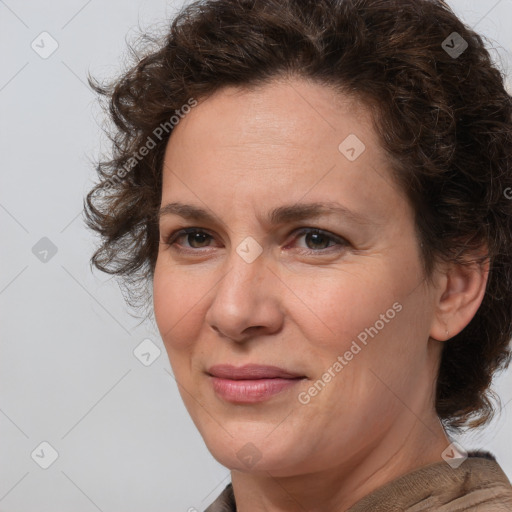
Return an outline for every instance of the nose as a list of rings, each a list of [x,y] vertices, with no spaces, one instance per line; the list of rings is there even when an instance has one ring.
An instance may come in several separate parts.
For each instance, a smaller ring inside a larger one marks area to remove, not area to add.
[[[205,317],[206,321],[217,334],[233,341],[241,343],[258,336],[273,334],[281,329],[283,322],[283,311],[281,302],[283,295],[282,285],[279,278],[269,265],[263,253],[252,261],[241,256],[234,247],[229,258],[228,268],[213,292],[214,296]]]

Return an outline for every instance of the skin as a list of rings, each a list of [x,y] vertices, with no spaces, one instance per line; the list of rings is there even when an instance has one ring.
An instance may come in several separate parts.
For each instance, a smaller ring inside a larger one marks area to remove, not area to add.
[[[231,472],[237,508],[240,512],[287,511],[344,511],[374,489],[415,468],[443,460],[440,455],[449,443],[434,409],[435,381],[443,342],[458,333],[469,323],[483,299],[488,268],[440,265],[431,284],[424,280],[412,208],[391,177],[390,166],[364,104],[316,83],[295,77],[251,89],[224,88],[194,107],[176,127],[168,143],[164,163],[162,207],[175,200],[207,209],[216,222],[186,220],[174,214],[160,217],[161,241],[154,276],[154,313],[184,403],[212,455]],[[298,384],[266,401],[254,404],[231,404],[216,395],[205,372],[211,365],[223,363],[239,366],[249,363],[272,364],[305,376]],[[343,216],[331,215],[272,226],[264,220],[268,211],[284,204],[334,201],[368,218],[362,226]],[[398,302],[403,307],[306,405],[299,402],[297,394],[306,392],[350,348],[352,341]],[[355,161],[348,160],[337,147],[349,134],[355,134],[367,148]],[[250,264],[237,253],[237,247],[251,236],[263,250]],[[181,236],[171,245],[165,243],[171,233],[187,227],[198,227],[206,237]],[[258,460],[251,466],[236,454],[249,443]],[[303,227],[327,231],[327,238],[297,233]],[[342,246],[336,236],[346,240]]]

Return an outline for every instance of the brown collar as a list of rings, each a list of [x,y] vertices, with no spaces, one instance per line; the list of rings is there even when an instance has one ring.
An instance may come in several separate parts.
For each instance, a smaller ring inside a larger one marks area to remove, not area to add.
[[[478,512],[489,511],[503,512],[512,511],[512,487],[507,477],[491,453],[483,451],[473,451],[468,454],[468,458],[457,468],[453,468],[445,462],[437,462],[412,471],[386,484],[367,495],[345,512],[424,512],[433,510]],[[231,482],[204,512],[237,512],[236,505]]]

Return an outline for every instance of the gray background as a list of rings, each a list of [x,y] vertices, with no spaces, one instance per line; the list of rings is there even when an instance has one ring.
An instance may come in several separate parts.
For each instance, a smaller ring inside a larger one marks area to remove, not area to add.
[[[142,323],[129,315],[116,282],[105,275],[90,271],[88,261],[96,242],[81,221],[82,200],[96,176],[91,161],[97,158],[101,147],[106,148],[100,127],[102,115],[86,82],[87,70],[97,77],[114,77],[126,52],[125,37],[132,38],[138,25],[145,28],[164,25],[182,3],[159,0],[129,2],[89,0],[55,1],[49,2],[0,0],[0,39],[2,62],[0,69],[0,145],[1,153],[0,222],[2,237],[0,260],[0,377],[0,512],[184,511],[193,507],[201,512],[229,482],[229,471],[216,462],[207,450],[181,402],[165,351],[154,324]],[[504,70],[512,69],[512,0],[453,0],[449,2],[466,22],[493,40],[494,53]],[[512,479],[512,444],[509,439],[512,423],[512,370],[496,379],[496,388],[506,408],[484,432],[476,432],[459,440],[466,448],[477,447],[493,451],[507,474]],[[133,350],[146,338],[162,351],[147,367],[133,355]],[[40,40],[45,30],[60,46],[45,60],[30,45],[35,40],[40,52],[51,49],[51,39]],[[58,457],[47,470],[39,467],[52,456],[44,440],[58,452]],[[46,236],[58,250],[53,256],[50,250]]]

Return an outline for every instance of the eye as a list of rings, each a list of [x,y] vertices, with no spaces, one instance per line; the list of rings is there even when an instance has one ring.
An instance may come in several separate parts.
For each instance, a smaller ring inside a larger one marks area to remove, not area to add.
[[[198,249],[208,246],[203,245],[207,240],[214,238],[202,229],[198,228],[185,228],[171,233],[169,237],[165,241],[166,245],[171,246],[180,245],[182,244],[176,244],[177,240],[183,239],[190,244],[189,247],[185,246],[185,249],[190,250]]]
[[[332,252],[326,250],[335,247],[342,248],[350,245],[347,241],[341,237],[317,228],[302,228],[297,232],[295,232],[294,240],[299,240],[304,237],[306,249],[299,247],[300,252],[311,254],[317,254],[325,252]],[[204,230],[200,228],[193,227],[175,231],[168,236],[165,241],[166,245],[174,247],[176,250],[186,252],[203,252],[198,250],[212,246],[209,244],[214,237]],[[182,239],[184,243],[178,243]]]
[[[304,236],[304,242],[305,240],[307,250],[304,252],[311,253],[317,253],[322,252],[334,245],[344,247],[348,245],[348,243],[345,239],[320,229],[314,228],[302,228],[297,234],[297,240]],[[332,245],[329,245],[330,242],[336,242]]]

